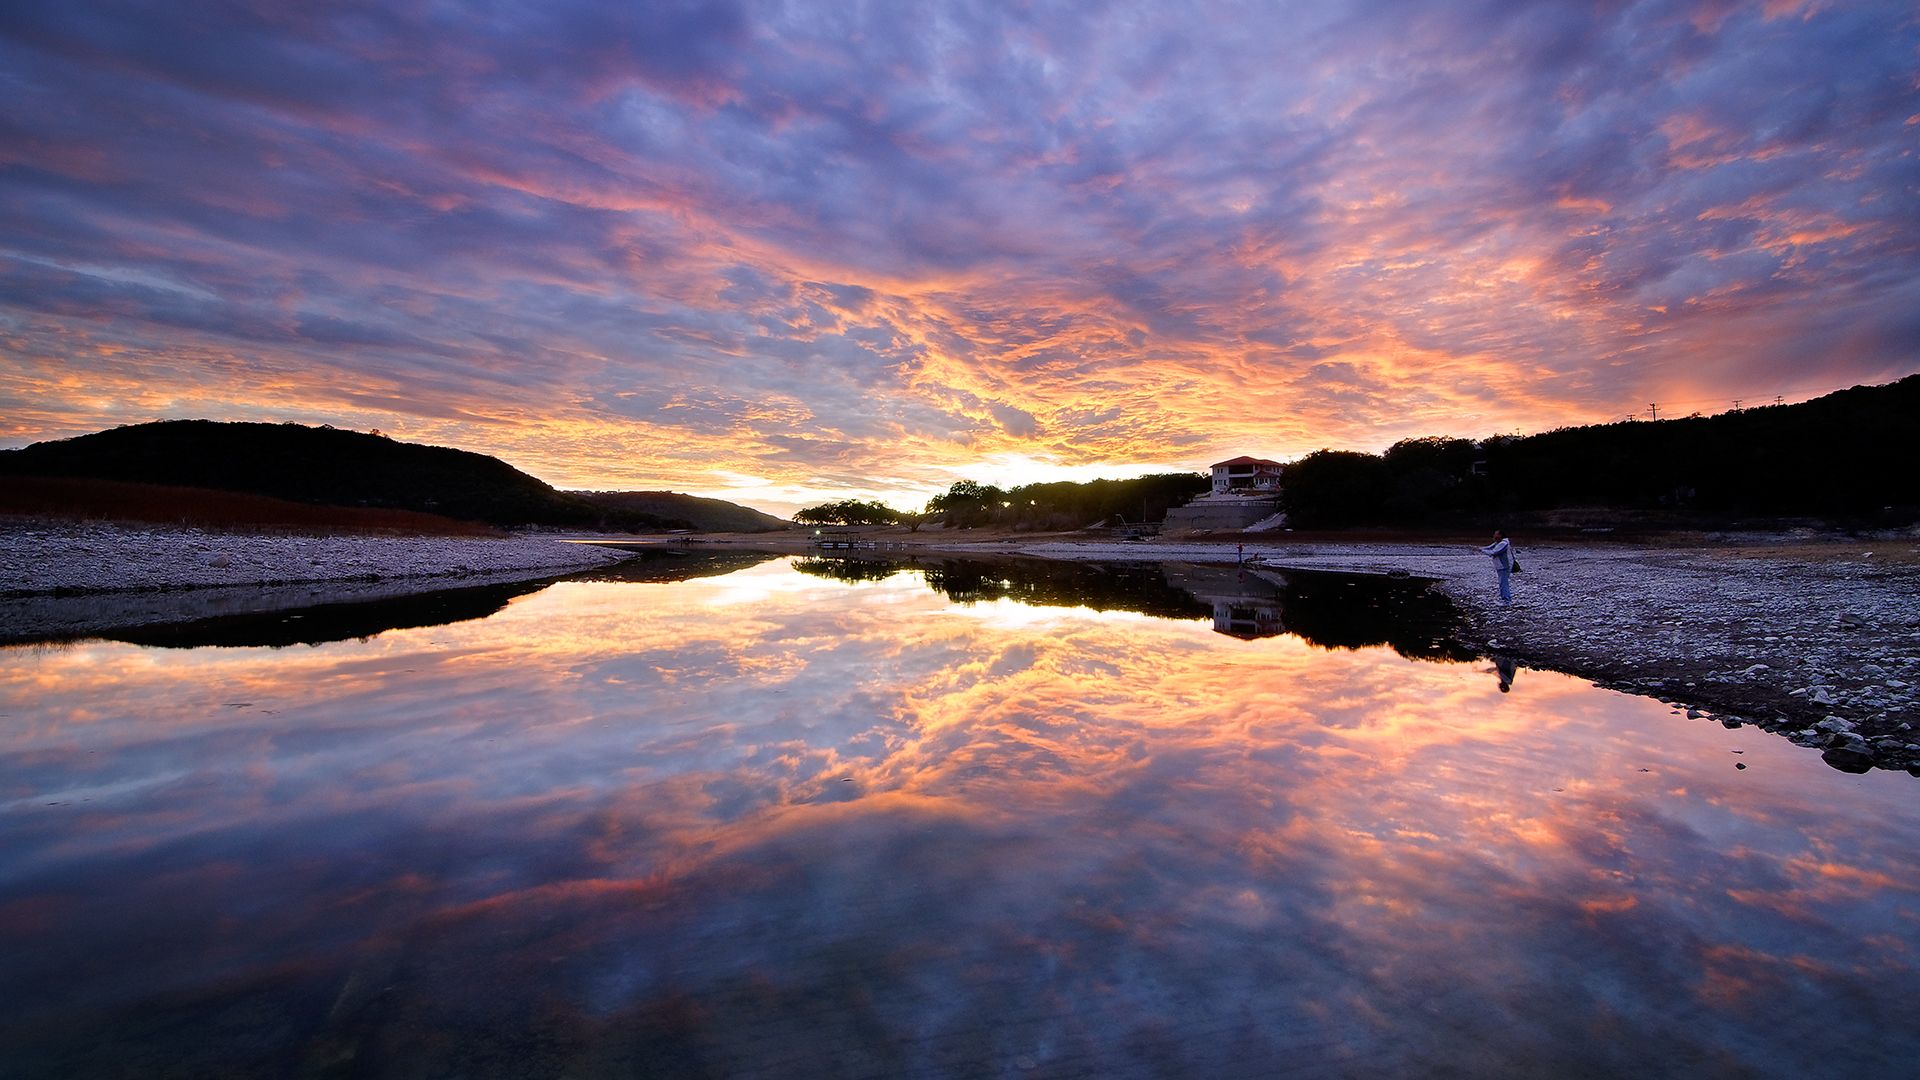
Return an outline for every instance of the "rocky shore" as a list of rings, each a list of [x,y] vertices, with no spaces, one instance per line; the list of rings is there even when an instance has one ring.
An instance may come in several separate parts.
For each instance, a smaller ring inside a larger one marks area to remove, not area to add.
[[[73,636],[110,628],[361,599],[373,599],[445,587],[528,579],[617,562],[627,553],[533,537],[483,538],[420,536],[252,534],[31,519],[0,519],[0,642]]]

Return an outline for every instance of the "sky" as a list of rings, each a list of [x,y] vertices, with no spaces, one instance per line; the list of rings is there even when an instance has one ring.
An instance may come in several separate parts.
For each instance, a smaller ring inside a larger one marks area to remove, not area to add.
[[[1243,453],[1285,460],[1323,447],[1377,451],[1404,437],[1489,435],[1798,399],[1920,372],[1920,17],[1910,2],[1629,2],[899,3],[319,2],[14,0],[0,7],[0,447],[170,417],[322,423],[492,453],[561,488],[679,489],[779,511],[850,496],[913,507],[960,478],[1003,484],[1197,468]]]

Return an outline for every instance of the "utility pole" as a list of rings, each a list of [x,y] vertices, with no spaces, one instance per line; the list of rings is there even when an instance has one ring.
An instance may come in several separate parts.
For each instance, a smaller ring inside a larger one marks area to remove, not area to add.
[[[1741,408],[1743,399],[1733,399],[1733,407],[1736,411]]]
[[[1649,403],[1650,417],[1651,419],[1657,421],[1658,417],[1657,412],[1657,403]]]

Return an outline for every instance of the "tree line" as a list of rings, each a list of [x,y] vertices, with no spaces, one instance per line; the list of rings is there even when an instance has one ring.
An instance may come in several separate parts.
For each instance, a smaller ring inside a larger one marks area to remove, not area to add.
[[[916,511],[899,511],[875,501],[846,500],[809,507],[794,515],[796,523],[821,525],[909,525],[937,522],[956,529],[993,525],[1042,530],[1081,528],[1104,522],[1119,523],[1159,522],[1171,508],[1210,488],[1209,478],[1199,473],[1163,473],[1122,480],[1037,483],[1004,488],[971,480],[959,480]]]
[[[1696,519],[1811,516],[1840,521],[1899,523],[1920,517],[1920,374],[1889,385],[1847,389],[1808,402],[1657,421],[1629,421],[1483,439],[1430,437],[1402,440],[1379,454],[1323,448],[1285,466],[1280,505],[1298,527],[1394,526],[1409,527],[1479,524],[1504,515],[1578,508],[1649,512]],[[997,525],[1039,529],[1076,529],[1102,522],[1152,523],[1210,486],[1206,475],[1167,472],[1133,479],[1035,484],[1006,488],[960,480],[917,511],[898,511],[876,502],[843,501],[803,510],[794,520],[812,524],[909,524],[938,521],[952,528]]]
[[[1920,433],[1920,375],[1892,385],[1847,389],[1806,403],[1743,409],[1712,416],[1570,427],[1528,436],[1500,436],[1478,441],[1440,437],[1403,440],[1379,455],[1323,449],[1285,467],[1281,503],[1293,524],[1305,527],[1452,524],[1505,514],[1582,507],[1664,512],[1692,517],[1813,516],[1836,520],[1911,521],[1920,510]]]

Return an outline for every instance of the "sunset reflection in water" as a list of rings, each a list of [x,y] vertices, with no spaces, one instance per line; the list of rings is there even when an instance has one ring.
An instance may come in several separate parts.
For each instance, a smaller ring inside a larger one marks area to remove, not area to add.
[[[1906,1004],[1915,995],[1916,789],[1904,774],[1841,775],[1775,737],[1698,721],[1552,673],[1522,670],[1505,695],[1492,665],[1412,661],[1382,647],[1326,650],[1289,635],[1241,641],[1194,620],[995,599],[955,604],[913,573],[851,583],[795,572],[784,559],[726,575],[672,583],[556,583],[483,618],[307,647],[163,649],[99,642],[0,651],[0,997],[0,1052],[27,1076],[124,1070],[463,1073],[1262,1075],[1273,1072],[1893,1074],[1920,1049]]]

